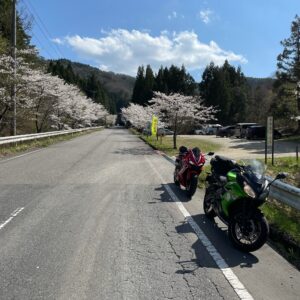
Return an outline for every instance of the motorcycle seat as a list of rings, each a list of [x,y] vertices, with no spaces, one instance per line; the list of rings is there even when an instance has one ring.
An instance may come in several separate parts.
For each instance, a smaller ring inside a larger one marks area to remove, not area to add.
[[[216,155],[211,161],[212,170],[216,173],[221,176],[226,176],[227,173],[236,167],[236,161],[226,157]]]

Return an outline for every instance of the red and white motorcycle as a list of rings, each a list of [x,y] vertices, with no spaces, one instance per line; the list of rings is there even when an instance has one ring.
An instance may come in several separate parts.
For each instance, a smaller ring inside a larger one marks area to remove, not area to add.
[[[174,183],[178,186],[182,186],[186,188],[187,196],[191,197],[195,194],[197,187],[198,182],[198,178],[203,169],[205,162],[205,156],[198,147],[192,149],[188,149],[184,146],[179,147],[179,153],[176,159],[175,164],[174,179]],[[210,151],[207,155],[214,155]]]

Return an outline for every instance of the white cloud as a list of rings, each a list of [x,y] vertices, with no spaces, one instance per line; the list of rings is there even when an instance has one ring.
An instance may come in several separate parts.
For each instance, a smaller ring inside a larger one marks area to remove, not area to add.
[[[212,41],[208,44],[201,42],[197,34],[192,31],[174,32],[162,31],[159,36],[154,36],[147,32],[143,32],[136,30],[129,31],[125,29],[115,29],[105,34],[105,36],[98,39],[86,37],[82,37],[78,35],[65,37],[65,42],[82,58],[84,58],[102,68],[115,72],[129,74],[135,76],[138,66],[150,64],[156,72],[160,66],[169,66],[172,64],[179,66],[183,64],[190,71],[199,70],[203,68],[212,61],[217,65],[223,64],[226,59],[230,62],[244,63],[248,62],[242,55],[229,51],[221,49],[217,43]]]
[[[53,42],[60,45],[64,44],[64,41],[62,39],[58,38],[54,38],[53,40],[52,38],[52,42]]]
[[[209,9],[205,9],[207,10],[201,10],[199,13],[199,15],[202,21],[206,24],[210,23],[211,21],[211,15],[214,13]]]

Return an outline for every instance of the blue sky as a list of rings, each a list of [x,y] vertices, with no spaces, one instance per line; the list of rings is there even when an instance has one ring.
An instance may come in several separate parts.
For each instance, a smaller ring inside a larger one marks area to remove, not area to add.
[[[63,57],[76,61],[89,64],[104,70],[136,76],[137,66],[150,64],[155,71],[162,65],[167,66],[174,64],[179,66],[184,65],[197,81],[199,81],[204,68],[211,61],[218,65],[223,64],[224,60],[228,59],[230,63],[236,66],[240,65],[245,75],[253,77],[268,77],[273,75],[276,69],[276,57],[283,50],[279,42],[290,35],[290,25],[296,14],[300,14],[300,0],[212,0],[208,1],[194,0],[133,0],[129,1],[121,0],[87,0],[83,1],[75,0],[53,0],[49,1],[31,0],[21,0],[19,6],[20,10],[32,16],[33,22],[32,34],[33,42],[40,51],[41,56],[53,59]]]

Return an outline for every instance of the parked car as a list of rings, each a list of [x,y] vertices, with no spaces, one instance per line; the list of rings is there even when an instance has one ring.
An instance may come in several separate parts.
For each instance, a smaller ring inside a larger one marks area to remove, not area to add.
[[[230,126],[226,126],[219,128],[216,135],[222,137],[229,137],[234,135],[235,125],[228,125]]]
[[[165,135],[173,135],[174,133],[175,132],[169,129],[166,129],[165,127],[164,132],[165,130]]]
[[[217,133],[218,129],[222,127],[222,125],[218,124],[208,124],[206,128],[205,133],[207,135],[215,135]]]
[[[246,134],[246,138],[250,140],[251,139],[264,139],[266,135],[266,127],[264,126],[259,125],[257,126],[251,126],[247,128]],[[278,139],[282,137],[281,133],[278,130],[274,129],[273,134],[274,135],[274,139]]]
[[[157,133],[159,135],[172,135],[175,133],[171,130],[166,128],[158,128]]]
[[[196,135],[204,135],[206,131],[205,132],[205,128],[201,127],[203,128],[195,129],[194,132]]]
[[[294,128],[290,128],[286,127],[284,128],[279,128],[277,129],[280,133],[282,137],[287,137],[291,136],[295,134],[295,130]]]
[[[235,129],[234,136],[238,138],[244,138],[246,135],[246,131],[248,127],[258,125],[257,123],[237,123]]]
[[[142,132],[144,135],[150,136],[151,134],[151,130],[148,128],[144,128]]]

